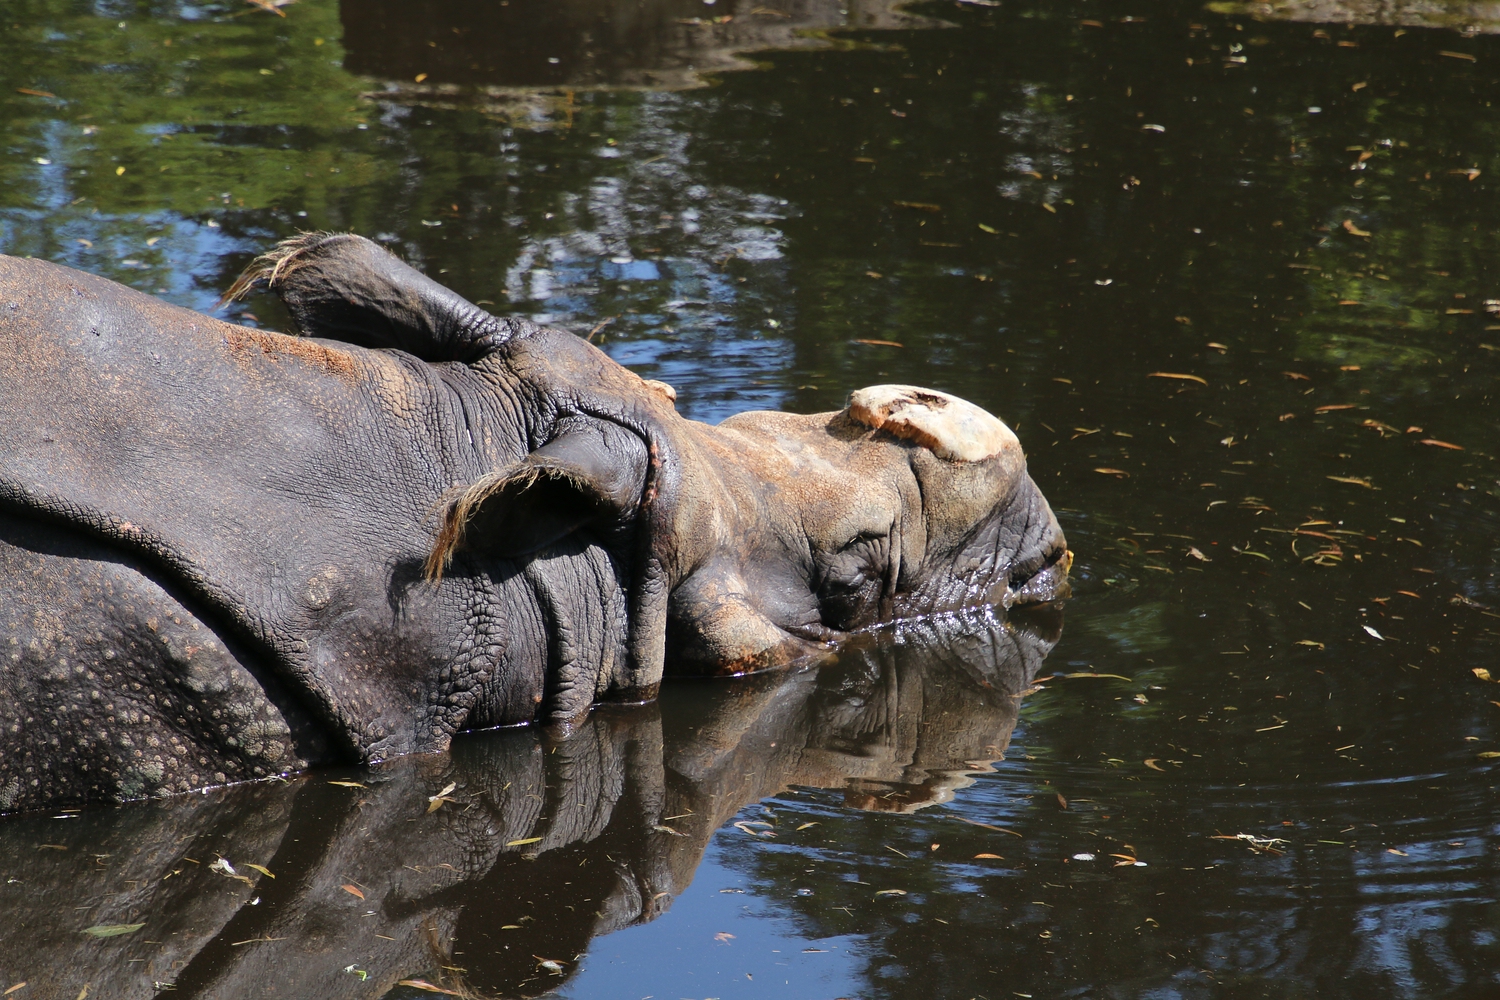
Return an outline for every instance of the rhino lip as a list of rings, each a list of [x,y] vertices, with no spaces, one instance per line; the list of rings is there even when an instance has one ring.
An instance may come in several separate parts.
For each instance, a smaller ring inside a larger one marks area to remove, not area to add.
[[[1073,560],[1073,553],[1065,548],[1059,548],[1048,554],[1043,562],[1033,571],[1012,576],[1005,595],[1005,606],[1043,602],[1064,598],[1071,596],[1068,576]]]

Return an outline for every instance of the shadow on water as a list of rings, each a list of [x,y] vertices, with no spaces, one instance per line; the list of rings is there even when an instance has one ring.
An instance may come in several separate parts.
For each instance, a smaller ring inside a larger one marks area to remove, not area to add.
[[[658,918],[691,883],[710,838],[746,805],[800,786],[831,790],[853,809],[903,813],[946,802],[1004,755],[1022,697],[1061,632],[1061,612],[1039,609],[1006,625],[987,615],[914,624],[864,639],[825,670],[759,675],[736,683],[678,684],[656,706],[596,712],[567,739],[551,740],[535,729],[475,733],[456,741],[450,756],[405,758],[345,777],[319,775],[116,809],[17,819],[0,826],[0,856],[32,860],[3,887],[8,924],[0,965],[25,967],[32,996],[152,996],[171,983],[173,997],[248,997],[272,983],[278,996],[369,997],[408,979],[487,995],[540,994],[571,975],[593,937]],[[739,822],[746,836],[771,841],[802,839],[798,830],[757,819]],[[116,937],[94,938],[78,929],[138,925]]]
[[[379,0],[369,3],[347,0],[340,5],[348,71],[394,81],[377,98],[437,107],[468,98],[491,110],[508,110],[507,99],[539,91],[567,91],[635,88],[667,90],[704,86],[710,74],[754,68],[744,54],[767,50],[811,49],[853,44],[830,36],[829,31],[919,29],[952,25],[899,11],[887,0],[804,0],[779,6],[731,0],[575,0],[563,3],[518,0],[499,5],[478,0]]]

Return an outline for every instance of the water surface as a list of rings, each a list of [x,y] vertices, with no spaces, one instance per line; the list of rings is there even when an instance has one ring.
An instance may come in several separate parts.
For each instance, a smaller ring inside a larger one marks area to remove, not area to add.
[[[294,3],[280,17],[250,5],[37,1],[9,4],[0,18],[0,251],[57,260],[205,310],[254,254],[301,228],[351,229],[376,237],[472,299],[588,334],[625,365],[677,386],[682,412],[711,421],[744,408],[835,409],[850,388],[888,380],[930,385],[974,399],[1015,426],[1079,557],[1065,631],[1036,626],[1022,658],[996,623],[959,623],[958,634],[881,635],[824,674],[671,688],[657,709],[596,719],[577,743],[556,747],[534,732],[475,734],[446,758],[109,810],[0,822],[0,898],[25,929],[0,936],[0,989],[27,980],[22,996],[126,995],[322,996],[433,996],[401,979],[500,996],[635,997],[1418,997],[1490,995],[1500,974],[1496,774],[1500,663],[1497,273],[1499,43],[1471,4],[1439,16],[1366,6],[1101,2],[763,7],[746,3]],[[275,303],[255,298],[229,314],[260,326],[283,322]],[[84,927],[140,922],[142,930],[96,941]],[[205,870],[219,851],[250,883]],[[449,781],[456,801],[424,811]]]

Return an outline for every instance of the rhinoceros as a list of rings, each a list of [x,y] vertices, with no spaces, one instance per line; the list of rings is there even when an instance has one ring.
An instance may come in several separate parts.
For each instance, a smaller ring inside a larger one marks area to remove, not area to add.
[[[746,412],[712,426],[678,416],[670,386],[642,379],[575,334],[489,314],[360,236],[317,234],[296,236],[257,261],[231,291],[268,286],[287,304],[297,337],[227,323],[58,264],[0,256],[0,811],[161,795],[281,773],[326,760],[370,761],[445,748],[456,732],[534,721],[568,727],[601,701],[651,701],[665,674],[740,674],[829,655],[851,634],[878,623],[978,606],[1047,601],[1065,595],[1071,553],[1010,428],[981,408],[943,392],[895,384],[859,389],[834,413]]]

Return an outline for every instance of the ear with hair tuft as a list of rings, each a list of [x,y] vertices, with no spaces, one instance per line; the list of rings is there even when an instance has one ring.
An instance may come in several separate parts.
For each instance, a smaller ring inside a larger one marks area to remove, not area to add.
[[[1019,442],[1014,433],[998,418],[970,402],[943,392],[906,385],[887,384],[864,388],[851,393],[846,412],[850,418],[873,429],[884,431],[927,448],[939,457],[950,461],[975,462],[994,457],[1009,448],[1019,448]]]
[[[269,288],[284,301],[301,335],[335,339],[365,347],[401,349],[427,361],[472,361],[515,335],[518,325],[497,318],[447,288],[421,274],[372,241],[356,235],[313,232],[290,238],[253,262],[222,298],[221,306],[257,288]]]
[[[461,544],[499,558],[518,558],[540,550],[581,529],[595,525],[608,527],[632,516],[644,492],[649,459],[645,443],[633,433],[611,423],[588,422],[564,431],[519,463],[449,493],[442,507],[439,532],[423,568],[428,579],[438,581]]]

